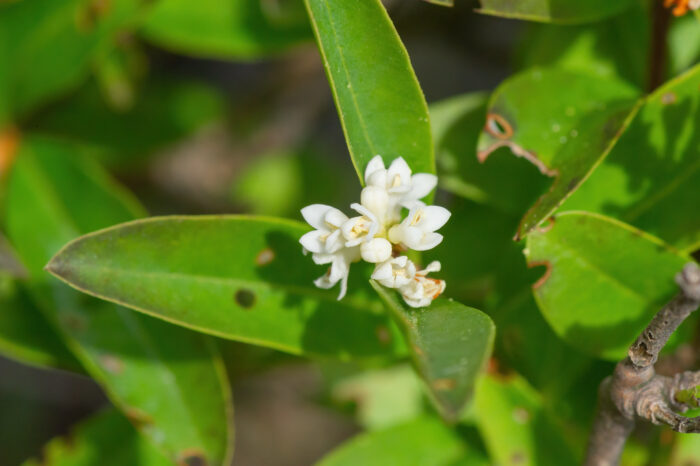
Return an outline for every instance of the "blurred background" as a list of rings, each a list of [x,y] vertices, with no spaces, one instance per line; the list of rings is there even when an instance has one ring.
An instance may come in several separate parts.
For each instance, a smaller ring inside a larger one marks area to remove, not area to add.
[[[12,118],[0,118],[3,142],[25,130],[79,144],[81,151],[89,152],[135,193],[151,215],[243,212],[299,218],[300,207],[315,202],[347,206],[359,190],[319,55],[301,3],[291,0],[261,0],[240,16],[245,19],[235,33],[230,32],[235,15],[217,15],[210,26],[203,12],[201,42],[177,34],[181,18],[157,1],[138,1],[138,20],[123,20],[103,37],[95,28],[100,16],[114,13],[117,2],[106,0],[55,2],[44,0],[0,1],[0,79],[15,80],[10,96]],[[639,65],[619,50],[601,50],[587,39],[592,27],[539,26],[475,14],[475,2],[457,1],[455,8],[444,8],[417,0],[388,0],[384,2],[409,53],[417,75],[429,103],[470,92],[491,90],[520,67],[565,60],[572,65],[595,49],[600,73],[613,72],[642,87],[647,80],[645,55]],[[360,430],[354,414],[368,401],[351,384],[337,385],[338,371],[264,349],[228,342],[221,342],[235,395],[236,466],[308,465]],[[69,433],[71,425],[108,404],[99,387],[86,377],[66,372],[38,369],[0,357],[0,466],[13,466],[38,454],[49,439]],[[670,35],[668,75],[675,74],[696,61],[700,50],[700,32],[690,17],[674,22]],[[50,30],[52,18],[66,17],[73,27],[94,35],[100,49],[87,60],[67,48],[71,37],[34,30]],[[594,26],[611,34],[630,35],[637,24],[622,17]],[[484,281],[474,280],[471,288],[459,291],[467,305],[483,300]],[[400,367],[394,382],[408,391],[417,381]],[[543,186],[535,168],[523,164],[522,171],[536,185],[535,194]],[[526,37],[535,44],[525,56],[518,47]],[[74,70],[56,83],[50,83],[63,66]],[[191,3],[206,10],[218,2],[199,0]],[[31,82],[49,82],[33,94]],[[635,39],[642,45],[649,39],[645,32]],[[33,2],[37,11],[21,6]],[[442,202],[448,202],[449,195],[441,192]],[[644,24],[647,12],[638,13]]]

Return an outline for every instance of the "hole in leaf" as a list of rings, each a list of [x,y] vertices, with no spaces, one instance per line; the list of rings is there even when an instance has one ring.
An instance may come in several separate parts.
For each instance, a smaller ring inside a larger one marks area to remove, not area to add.
[[[513,131],[512,127],[505,118],[497,114],[492,113],[487,115],[487,120],[485,126],[485,131],[491,135],[499,139],[503,140],[508,139],[513,135]]]
[[[256,300],[256,296],[254,292],[248,289],[239,289],[235,294],[234,298],[237,304],[242,307],[246,309],[251,309],[254,305]]]

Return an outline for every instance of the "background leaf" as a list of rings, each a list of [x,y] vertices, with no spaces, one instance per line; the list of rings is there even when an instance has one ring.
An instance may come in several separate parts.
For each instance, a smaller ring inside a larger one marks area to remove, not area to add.
[[[632,0],[588,0],[584,1],[572,0],[520,0],[514,2],[510,0],[480,0],[481,7],[478,11],[485,14],[534,21],[572,24],[596,21],[622,12],[632,4]]]
[[[552,186],[525,215],[518,230],[518,237],[524,237],[553,212],[586,178],[612,147],[636,111],[638,91],[623,82],[559,69],[534,69],[519,74],[503,83],[493,94],[489,106],[486,125],[478,142],[479,160],[483,162],[498,148],[507,147],[517,156],[522,157],[534,164],[544,174],[554,178]]]
[[[138,428],[173,459],[185,456],[198,456],[212,464],[226,463],[228,455],[231,410],[229,389],[218,353],[211,342],[196,334],[79,294],[49,276],[42,267],[63,244],[83,232],[132,218],[141,211],[133,199],[115,185],[97,166],[74,154],[75,148],[44,139],[24,139],[10,175],[6,203],[6,231],[30,273],[29,288],[33,298],[44,314],[61,332],[70,348],[89,374],[100,383],[110,398]]]
[[[427,308],[410,308],[398,299],[395,292],[372,281],[372,285],[385,302],[388,309],[402,330],[407,341],[418,373],[425,382],[440,413],[447,420],[454,421],[458,418],[465,404],[471,396],[476,377],[483,368],[492,351],[495,328],[490,318],[480,311],[443,298],[435,301]]]
[[[51,272],[81,290],[172,322],[224,338],[270,347],[295,354],[332,356],[344,359],[355,357],[390,356],[402,352],[403,343],[393,335],[379,303],[372,301],[360,285],[349,284],[350,295],[337,302],[337,290],[321,290],[314,287],[313,280],[324,271],[303,255],[298,239],[309,229],[303,224],[291,221],[240,216],[155,217],[130,223],[85,236],[69,244],[48,264]],[[350,276],[362,280],[363,270],[355,265]]]
[[[435,173],[434,158],[427,105],[412,68],[407,54],[380,0],[305,0],[343,127],[352,161],[360,178],[364,183],[364,168],[374,155],[382,155],[386,164],[399,156],[404,158],[414,173]]]
[[[661,87],[647,98],[639,113],[608,156],[576,193],[564,203],[561,210],[584,210],[602,213],[616,218],[660,237],[674,246],[691,252],[700,247],[700,217],[697,213],[700,205],[700,125],[700,64],[688,72]]]
[[[596,214],[581,212],[567,212],[556,216],[552,223],[534,232],[528,237],[526,255],[530,266],[545,265],[547,269],[541,279],[533,286],[536,299],[545,317],[557,334],[580,350],[611,360],[623,359],[629,346],[650,320],[678,290],[673,278],[690,259],[657,239],[632,227]]]

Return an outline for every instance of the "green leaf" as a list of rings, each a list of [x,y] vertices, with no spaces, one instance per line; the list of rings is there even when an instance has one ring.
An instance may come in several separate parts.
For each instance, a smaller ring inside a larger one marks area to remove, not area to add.
[[[409,345],[411,355],[418,373],[426,384],[440,414],[448,421],[457,421],[464,406],[471,396],[476,378],[490,356],[494,340],[495,328],[490,318],[480,311],[444,298],[436,300],[427,308],[414,309],[407,306],[397,298],[396,293],[372,281],[372,285],[385,303],[387,308],[401,329]]]
[[[465,455],[469,447],[464,444],[457,433],[443,424],[440,420],[426,417],[417,419],[388,429],[361,434],[343,444],[320,461],[316,466],[443,466],[447,466]],[[477,451],[473,451],[473,465],[487,464]]]
[[[545,412],[543,402],[538,393],[521,378],[515,375],[502,377],[493,375],[482,377],[477,385],[475,400],[477,426],[483,438],[493,463],[506,466],[553,466],[579,464],[580,463],[562,437],[561,430]]]
[[[69,436],[56,438],[50,441],[43,449],[41,461],[35,460],[26,461],[22,466],[39,466],[43,464],[55,466],[92,466],[98,464],[102,466],[118,466],[133,465],[156,466],[167,466],[173,464],[165,456],[147,441],[139,436],[127,420],[116,410],[108,409],[82,422],[73,430]]]
[[[649,12],[641,2],[635,2],[629,10],[623,14],[599,23],[577,26],[565,26],[550,24],[531,24],[521,41],[520,54],[517,61],[520,68],[529,68],[535,66],[554,66],[574,71],[582,71],[605,77],[623,79],[641,89],[646,89],[649,78],[650,37],[651,29]],[[687,49],[687,43],[682,46]]]
[[[516,1],[508,0],[480,0],[481,6],[477,11],[485,14],[532,21],[571,24],[591,22],[597,21],[610,16],[622,13],[632,4],[632,0],[520,0]]]
[[[596,214],[580,212],[566,212],[556,216],[547,227],[536,230],[528,237],[526,255],[530,266],[544,265],[548,268],[542,277],[534,286],[535,297],[545,317],[557,334],[578,349],[606,359],[619,360],[625,356],[629,346],[650,320],[677,291],[673,278],[690,259],[659,240],[635,228]]]
[[[156,4],[144,24],[142,32],[148,41],[175,52],[218,58],[253,59],[282,51],[310,39],[311,33],[300,2],[291,0],[271,2],[256,0],[202,0],[195,3],[188,0],[164,0]]]
[[[69,98],[53,106],[32,119],[30,127],[32,131],[94,146],[99,152],[96,156],[113,166],[121,166],[135,162],[142,162],[147,155],[170,144],[223,117],[223,96],[211,87],[195,81],[167,79],[162,76],[149,79],[139,91],[132,108],[116,111],[108,106],[95,81],[91,81]]]
[[[55,368],[79,372],[83,372],[82,366],[69,351],[64,343],[50,324],[26,295],[15,280],[5,276],[0,276],[0,353],[17,361],[42,367]]]
[[[51,272],[77,289],[183,326],[221,337],[269,347],[294,354],[338,357],[343,359],[397,354],[402,352],[402,341],[391,335],[387,318],[381,314],[379,303],[371,300],[351,281],[350,294],[341,301],[336,300],[337,290],[321,290],[314,287],[313,280],[324,271],[303,255],[298,239],[309,229],[305,225],[292,221],[239,216],[155,217],[129,223],[84,236],[69,244],[52,259],[48,267]],[[350,276],[361,280],[364,271],[355,268]]]
[[[672,449],[672,454],[668,464],[670,466],[693,466],[697,461],[698,457],[700,457],[700,436],[676,433],[674,433],[674,443]]]
[[[414,172],[435,173],[434,157],[427,106],[406,52],[380,0],[305,0],[319,46],[353,163],[360,178],[364,183],[364,168],[374,155],[382,155],[386,164],[398,156],[403,157]]]
[[[133,25],[143,6],[139,0],[113,0],[107,4],[86,0],[35,0],[13,2],[0,5],[0,68],[4,77],[0,79],[0,95],[8,99],[9,112],[12,116],[23,117],[37,105],[79,84],[88,74],[91,61],[95,55],[112,47],[112,40],[118,32]],[[4,122],[0,111],[0,125]]]
[[[698,62],[700,57],[700,17],[696,10],[696,15],[689,14],[682,17],[676,18],[672,21],[668,33],[668,48],[669,76],[676,76],[686,71]]]
[[[69,347],[91,376],[103,387],[113,403],[128,416],[142,434],[146,435],[172,459],[193,454],[202,455],[209,464],[222,464],[228,461],[231,404],[229,388],[220,358],[212,342],[196,334],[97,300],[85,297],[53,279],[42,268],[60,247],[80,233],[129,219],[141,212],[134,200],[116,186],[98,166],[81,157],[76,147],[62,145],[50,140],[30,138],[24,140],[8,180],[6,219],[7,234],[30,273],[28,285],[33,299],[45,315],[60,331]]]
[[[700,200],[700,133],[697,129],[700,125],[700,64],[685,74],[661,87],[647,98],[635,119],[608,156],[576,193],[563,205],[562,209],[594,211],[611,216],[658,236],[676,247],[692,252],[700,246],[700,217],[697,213]]]
[[[554,178],[552,186],[525,215],[518,230],[517,238],[524,237],[551,214],[590,174],[611,149],[638,109],[637,97],[638,91],[623,82],[565,70],[537,68],[511,77],[497,89],[491,98],[485,127],[478,142],[479,160],[483,162],[498,148],[507,147],[518,157],[522,157],[532,163],[544,174]]]

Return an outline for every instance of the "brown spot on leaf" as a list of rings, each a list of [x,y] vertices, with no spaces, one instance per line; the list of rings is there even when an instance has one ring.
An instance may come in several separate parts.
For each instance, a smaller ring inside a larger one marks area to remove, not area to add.
[[[516,407],[512,413],[513,418],[517,423],[521,424],[525,424],[530,420],[531,416],[528,410],[522,407]]]
[[[241,307],[245,309],[249,309],[253,307],[255,303],[256,299],[256,295],[253,291],[248,289],[242,288],[237,291],[234,296],[235,302]]]
[[[93,30],[102,17],[108,13],[111,7],[111,0],[92,0],[79,10],[78,9],[76,21],[79,30],[85,32],[89,32]]]
[[[208,462],[204,453],[204,452],[198,449],[193,448],[191,449],[187,449],[181,452],[180,453],[177,458],[177,466],[207,466]]]
[[[578,185],[581,181],[581,178],[579,177],[573,177],[569,182],[567,186],[567,190],[570,191],[574,190]]]
[[[662,95],[661,99],[661,103],[665,105],[669,105],[674,103],[677,101],[677,97],[675,93],[671,92],[667,92]]]
[[[545,233],[551,230],[554,226],[556,221],[555,216],[550,216],[550,217],[540,224],[538,228],[538,232]]]
[[[127,407],[124,412],[127,418],[138,428],[153,424],[154,423],[153,419],[150,415],[143,411],[138,408],[132,407]]]
[[[437,379],[433,381],[432,386],[435,390],[440,391],[444,391],[451,390],[455,388],[457,384],[454,379],[444,378],[440,378],[442,379]]]
[[[517,451],[511,455],[511,464],[516,465],[522,464],[526,463],[527,459],[527,455],[523,452]]]
[[[124,363],[118,358],[112,355],[102,355],[99,359],[100,363],[105,370],[113,374],[121,374],[124,369]]]
[[[423,350],[418,346],[417,345],[413,345],[412,348],[415,354],[419,356],[423,356],[424,354]]]
[[[500,140],[506,140],[511,138],[514,133],[512,126],[505,118],[498,114],[494,113],[489,113],[486,118],[486,122],[484,127],[484,131]]]
[[[4,177],[8,172],[16,155],[19,144],[20,136],[18,131],[13,127],[9,127],[0,131],[0,179]]]
[[[255,263],[259,266],[263,266],[268,264],[274,260],[275,256],[274,251],[270,248],[265,248],[259,252],[255,259]]]
[[[84,331],[87,325],[84,317],[73,312],[70,312],[60,315],[59,319],[62,324],[68,328],[74,331]]]
[[[545,266],[546,270],[542,277],[533,284],[532,287],[535,290],[539,289],[548,279],[550,276],[552,271],[552,267],[550,262],[546,260],[542,261],[534,261],[527,264],[528,268],[531,268],[539,266]]]
[[[376,327],[375,331],[378,339],[380,343],[384,345],[388,345],[391,341],[392,340],[391,335],[388,328],[383,325],[381,325]]]

